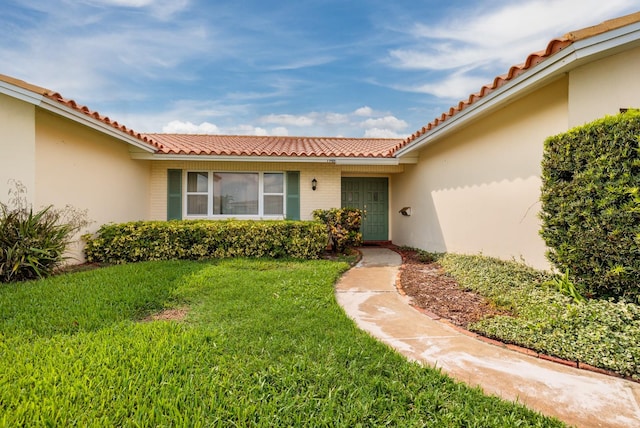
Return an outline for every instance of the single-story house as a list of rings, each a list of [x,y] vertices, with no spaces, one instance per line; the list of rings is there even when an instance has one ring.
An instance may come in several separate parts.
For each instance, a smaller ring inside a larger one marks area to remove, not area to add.
[[[531,55],[521,63],[404,140],[356,138],[289,137],[153,134],[141,134],[58,93],[0,74],[0,199],[5,200],[12,179],[26,185],[33,206],[71,206],[87,210],[94,231],[103,223],[137,220],[250,218],[254,219],[311,219],[313,209],[352,206],[367,210],[362,233],[367,241],[385,241],[436,251],[483,254],[509,259],[521,259],[536,267],[546,268],[545,245],[539,235],[540,162],[545,138],[625,108],[640,107],[640,12],[551,39],[545,50]]]

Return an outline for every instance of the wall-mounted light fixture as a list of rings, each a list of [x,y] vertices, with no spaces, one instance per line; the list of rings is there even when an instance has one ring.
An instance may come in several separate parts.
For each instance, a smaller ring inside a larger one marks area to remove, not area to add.
[[[312,190],[315,191],[317,187],[317,182],[316,178],[313,178],[311,182],[312,186]]]
[[[398,212],[400,213],[404,216],[411,216],[411,207],[404,207]]]

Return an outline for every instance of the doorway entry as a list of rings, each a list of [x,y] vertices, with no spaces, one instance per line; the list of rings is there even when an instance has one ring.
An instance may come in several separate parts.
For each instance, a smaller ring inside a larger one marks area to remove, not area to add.
[[[388,178],[343,177],[341,187],[341,208],[356,208],[364,211],[361,230],[363,237],[363,241],[388,241]]]

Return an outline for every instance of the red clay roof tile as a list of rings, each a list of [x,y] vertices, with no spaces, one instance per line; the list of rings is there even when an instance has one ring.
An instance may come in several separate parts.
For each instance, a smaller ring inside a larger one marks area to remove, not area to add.
[[[112,120],[108,117],[102,115],[96,111],[90,110],[87,106],[79,105],[76,101],[62,97],[59,93],[43,89],[42,95],[48,98],[93,118],[120,131],[133,137],[158,149],[160,148],[156,143],[141,133],[136,132],[133,130]]]
[[[146,134],[147,137],[162,147],[157,152],[161,154],[209,155],[226,156],[270,156],[293,157],[353,157],[376,158],[390,158],[403,140],[400,139],[354,138],[322,137],[258,136],[170,134]]]

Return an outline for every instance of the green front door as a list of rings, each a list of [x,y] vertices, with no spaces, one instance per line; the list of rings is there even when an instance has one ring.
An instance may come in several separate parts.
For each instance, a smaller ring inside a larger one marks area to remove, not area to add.
[[[341,205],[344,209],[348,207],[362,209],[365,213],[361,230],[365,241],[388,241],[388,178],[342,178],[341,201]]]

